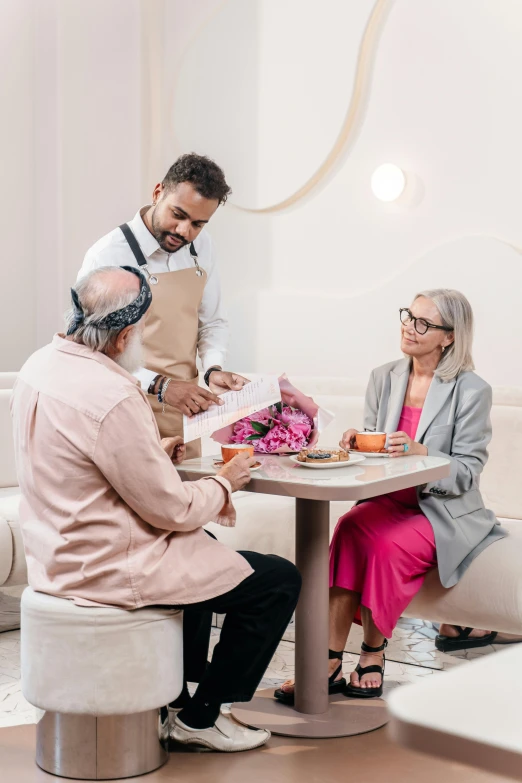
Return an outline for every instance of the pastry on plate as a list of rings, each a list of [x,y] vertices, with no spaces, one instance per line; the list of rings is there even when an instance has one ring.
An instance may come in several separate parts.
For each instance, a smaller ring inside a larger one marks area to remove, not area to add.
[[[348,453],[343,450],[310,449],[304,449],[299,452],[297,459],[300,462],[305,462],[319,464],[338,462],[348,462],[350,458]]]

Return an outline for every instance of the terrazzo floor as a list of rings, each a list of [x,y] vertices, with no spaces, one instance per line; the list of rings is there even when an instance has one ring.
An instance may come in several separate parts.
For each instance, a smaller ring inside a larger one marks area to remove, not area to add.
[[[438,633],[430,622],[420,620],[404,618],[400,620],[386,651],[387,660],[441,671],[455,665],[464,660],[470,660],[505,648],[505,645],[489,645],[484,647],[447,654],[436,650],[434,640]],[[357,659],[363,638],[362,628],[354,624],[351,630],[345,652],[352,654],[353,661]],[[295,642],[295,627],[292,621],[284,636],[284,641]],[[213,624],[218,627],[222,625],[223,616],[215,615]]]
[[[439,672],[465,661],[479,656],[493,653],[503,647],[492,646],[449,654],[442,654],[435,649],[434,640],[436,632],[431,625],[420,620],[404,620],[400,621],[387,650],[386,677],[386,691],[403,684],[417,681],[419,677],[439,676]],[[36,723],[41,713],[26,702],[21,692],[20,675],[20,630],[0,632],[0,727]],[[294,674],[294,629],[291,623],[261,683],[260,688],[276,687]],[[361,633],[360,627],[353,627],[344,657],[343,668],[348,675],[355,667],[358,659],[356,652],[360,649]],[[218,642],[220,631],[219,627],[214,627],[212,632],[211,649]],[[220,625],[221,617],[215,617],[215,625]]]

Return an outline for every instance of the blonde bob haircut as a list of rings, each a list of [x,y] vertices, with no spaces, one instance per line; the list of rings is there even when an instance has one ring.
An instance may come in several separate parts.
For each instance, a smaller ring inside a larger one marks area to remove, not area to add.
[[[449,289],[434,289],[421,292],[416,295],[414,301],[421,297],[432,300],[439,311],[443,326],[450,327],[453,331],[454,339],[452,344],[445,348],[436,371],[435,375],[445,382],[453,381],[461,372],[473,371],[475,367],[472,356],[472,350],[474,326],[473,311],[467,298],[460,291]]]

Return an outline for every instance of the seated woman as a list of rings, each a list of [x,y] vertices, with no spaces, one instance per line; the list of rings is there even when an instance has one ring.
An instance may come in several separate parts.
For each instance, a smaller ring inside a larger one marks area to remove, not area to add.
[[[432,455],[451,459],[450,477],[421,487],[399,491],[360,502],[339,520],[330,547],[330,616],[329,691],[362,698],[381,696],[384,670],[384,650],[399,618],[422,585],[428,571],[438,565],[441,582],[446,588],[455,585],[475,558],[488,546],[507,534],[498,524],[492,511],[485,508],[478,488],[480,475],[488,459],[487,447],[491,437],[490,412],[492,401],[491,387],[475,374],[472,357],[473,315],[469,301],[458,291],[439,289],[417,295],[409,309],[401,309],[401,349],[406,357],[372,371],[365,399],[364,430],[388,432],[387,447],[391,458]],[[342,676],[342,655],[353,620],[363,622],[364,640],[359,664],[347,684]],[[275,694],[282,702],[292,703],[294,683],[288,680]],[[356,430],[345,431],[341,444],[345,448],[354,447]]]

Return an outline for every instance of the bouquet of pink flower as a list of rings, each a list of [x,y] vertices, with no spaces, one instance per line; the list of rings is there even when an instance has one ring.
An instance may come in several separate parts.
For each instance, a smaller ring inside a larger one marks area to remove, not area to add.
[[[319,438],[320,432],[334,418],[331,413],[322,409],[309,397],[305,395],[293,386],[284,374],[279,380],[282,401],[248,416],[214,433],[211,438],[220,443],[252,443],[256,452],[268,454],[297,452],[304,448],[313,447]]]
[[[253,443],[256,452],[263,453],[273,453],[283,450],[297,452],[307,446],[313,429],[313,420],[305,413],[282,402],[277,403],[239,421],[234,426],[231,442],[236,443]]]

